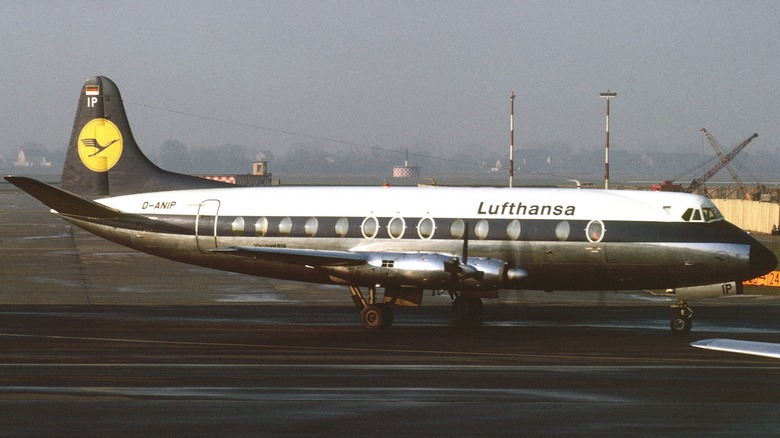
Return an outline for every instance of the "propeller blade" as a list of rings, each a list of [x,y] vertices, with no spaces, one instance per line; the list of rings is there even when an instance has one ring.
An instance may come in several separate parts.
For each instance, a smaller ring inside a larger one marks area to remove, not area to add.
[[[466,264],[468,263],[468,250],[469,234],[469,230],[470,226],[469,221],[466,221],[465,224],[462,255],[463,263]]]

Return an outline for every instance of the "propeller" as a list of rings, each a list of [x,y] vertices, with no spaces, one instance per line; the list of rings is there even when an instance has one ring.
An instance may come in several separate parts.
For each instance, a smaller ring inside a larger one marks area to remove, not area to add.
[[[444,262],[444,270],[453,275],[451,275],[453,286],[457,285],[464,280],[472,278],[481,281],[484,277],[484,273],[473,266],[468,264],[469,223],[470,222],[466,221],[463,237],[462,259],[462,263],[458,257],[453,257],[447,261]]]
[[[464,225],[465,225],[463,241],[463,247],[462,251],[463,263],[466,264],[468,263],[468,245],[469,239],[470,225],[468,221],[466,221]]]

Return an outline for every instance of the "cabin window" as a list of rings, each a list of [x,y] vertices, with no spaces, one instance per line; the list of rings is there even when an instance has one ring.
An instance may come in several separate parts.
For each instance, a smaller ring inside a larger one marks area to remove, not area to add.
[[[507,225],[506,229],[506,233],[507,237],[511,240],[516,240],[520,237],[521,233],[521,225],[519,221],[515,219],[515,220],[510,221]]]
[[[487,220],[483,219],[476,223],[474,230],[475,235],[478,239],[483,240],[488,236],[489,228],[489,224]]]
[[[266,235],[268,230],[269,222],[267,218],[263,217],[261,217],[256,221],[255,226],[255,232],[257,236],[262,237]]]
[[[460,239],[463,235],[465,231],[465,225],[463,219],[457,219],[452,222],[450,229],[451,235],[454,239]]]
[[[291,232],[292,228],[292,221],[290,217],[284,217],[280,222],[278,226],[278,230],[280,235],[284,236],[288,236]]]
[[[603,238],[606,230],[602,221],[598,220],[591,220],[588,224],[585,230],[588,241],[593,242],[600,242]]]
[[[374,238],[377,234],[379,228],[378,224],[378,220],[374,217],[368,217],[363,220],[361,226],[361,230],[364,237],[370,239]]]
[[[570,232],[570,226],[568,221],[560,221],[556,226],[555,231],[555,235],[558,240],[563,241],[567,240],[569,236]]]
[[[417,228],[418,234],[421,239],[429,239],[433,236],[435,229],[435,223],[433,219],[429,217],[421,219],[418,223]]]
[[[239,236],[243,234],[245,226],[245,222],[243,217],[236,217],[231,223],[231,229],[234,236]]]
[[[347,219],[343,217],[338,219],[335,225],[335,230],[336,234],[340,237],[344,237],[347,235],[349,227],[349,223]]]
[[[312,217],[307,220],[307,221],[304,226],[304,230],[307,236],[312,237],[313,237],[317,234],[318,228],[318,221],[316,218]]]
[[[406,227],[404,219],[399,217],[396,217],[391,219],[387,227],[389,236],[394,239],[400,239],[403,235],[405,231]]]

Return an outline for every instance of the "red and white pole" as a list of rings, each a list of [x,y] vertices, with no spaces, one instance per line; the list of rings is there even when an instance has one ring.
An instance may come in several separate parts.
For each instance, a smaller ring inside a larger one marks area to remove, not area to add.
[[[514,168],[513,154],[514,150],[514,104],[515,94],[513,90],[510,100],[510,140],[509,163],[509,187],[513,188]]]
[[[610,99],[616,97],[616,93],[609,91],[600,94],[600,97],[605,98],[607,102],[606,111],[606,136],[605,159],[605,184],[604,188],[607,189],[609,188],[609,111]]]

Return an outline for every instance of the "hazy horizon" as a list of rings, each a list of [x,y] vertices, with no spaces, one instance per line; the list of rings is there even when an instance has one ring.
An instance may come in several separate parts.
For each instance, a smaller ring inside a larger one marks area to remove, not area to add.
[[[604,154],[605,102],[598,94],[611,89],[618,94],[611,102],[610,143],[612,154],[690,153],[705,157],[713,153],[698,131],[705,126],[727,150],[754,132],[760,133],[745,153],[774,156],[780,144],[780,3],[769,1],[721,1],[647,2],[608,1],[496,2],[327,2],[229,1],[223,2],[77,1],[73,2],[5,2],[0,5],[0,76],[6,85],[0,104],[4,151],[30,143],[57,149],[68,142],[79,91],[84,81],[95,74],[110,77],[120,88],[136,140],[148,155],[159,154],[165,141],[179,141],[192,150],[216,150],[234,144],[280,156],[290,151],[348,154],[353,150],[395,155],[399,165],[407,148],[414,160],[455,158],[453,170],[464,151],[477,151],[481,164],[504,160],[509,146],[509,96],[516,92],[515,145],[518,158],[530,151],[561,147],[582,155]]]

